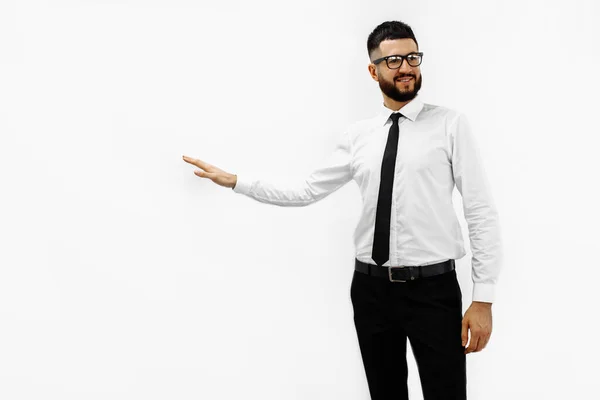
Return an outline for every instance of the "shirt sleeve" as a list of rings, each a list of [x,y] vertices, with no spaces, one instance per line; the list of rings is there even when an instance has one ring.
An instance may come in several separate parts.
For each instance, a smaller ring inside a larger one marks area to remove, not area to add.
[[[305,179],[295,182],[291,182],[284,185],[253,178],[246,175],[238,175],[236,184],[232,191],[247,196],[259,202],[288,207],[296,206],[297,207],[306,206],[322,199],[341,188],[352,179],[351,146],[348,130],[339,136],[334,151]]]
[[[501,235],[498,212],[492,197],[477,142],[472,132],[469,121],[463,114],[459,114],[452,126],[451,132],[452,138],[452,169],[455,183],[462,197],[464,214],[468,226],[470,243],[472,255],[472,275],[473,287],[472,300],[494,303],[496,283],[500,272],[502,259],[502,250]]]

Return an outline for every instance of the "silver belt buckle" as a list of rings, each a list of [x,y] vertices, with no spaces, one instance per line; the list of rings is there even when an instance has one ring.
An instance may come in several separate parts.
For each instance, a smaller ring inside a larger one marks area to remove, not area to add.
[[[403,266],[393,267],[389,266],[391,267],[388,267],[388,271],[389,277],[390,282],[406,282],[406,280],[396,280],[392,278],[392,268],[403,268]]]

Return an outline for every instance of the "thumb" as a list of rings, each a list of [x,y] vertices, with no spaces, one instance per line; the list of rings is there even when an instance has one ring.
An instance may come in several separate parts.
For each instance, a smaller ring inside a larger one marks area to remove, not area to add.
[[[467,342],[468,338],[468,323],[466,318],[464,318],[462,324],[461,336],[462,342],[462,346],[465,346]]]

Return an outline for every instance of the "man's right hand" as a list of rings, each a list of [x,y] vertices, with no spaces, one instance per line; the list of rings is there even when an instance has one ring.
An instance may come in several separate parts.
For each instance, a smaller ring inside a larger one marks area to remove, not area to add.
[[[184,155],[183,158],[184,161],[189,163],[202,169],[199,170],[195,170],[194,174],[200,177],[208,178],[218,185],[230,188],[234,188],[237,182],[237,175],[231,174],[224,171],[218,168],[199,159],[195,159]]]

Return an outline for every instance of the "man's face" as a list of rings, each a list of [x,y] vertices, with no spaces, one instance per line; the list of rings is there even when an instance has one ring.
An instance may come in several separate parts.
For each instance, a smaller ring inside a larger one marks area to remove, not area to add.
[[[370,65],[370,69],[373,79],[378,80],[379,86],[381,90],[385,95],[394,100],[400,102],[405,102],[414,99],[421,87],[422,79],[420,70],[420,66],[414,67],[410,66],[405,58],[400,68],[396,69],[392,69],[388,68],[385,60],[381,62],[376,66]],[[418,52],[416,44],[412,39],[397,39],[382,41],[379,46],[379,51],[374,53],[373,57],[374,59],[390,55],[406,55],[412,52]],[[401,82],[400,79],[408,77],[412,78],[407,82]]]

